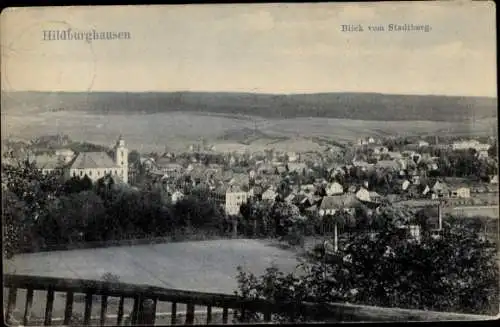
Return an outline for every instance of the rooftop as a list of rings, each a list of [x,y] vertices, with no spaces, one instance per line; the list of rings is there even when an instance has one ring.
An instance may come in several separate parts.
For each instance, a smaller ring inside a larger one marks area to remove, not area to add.
[[[74,161],[71,166],[72,169],[82,169],[103,168],[119,168],[119,167],[106,152],[80,152]]]
[[[320,207],[320,209],[333,209],[348,208],[352,207],[358,203],[360,203],[359,202],[353,194],[343,194],[341,195],[325,196],[322,201]]]

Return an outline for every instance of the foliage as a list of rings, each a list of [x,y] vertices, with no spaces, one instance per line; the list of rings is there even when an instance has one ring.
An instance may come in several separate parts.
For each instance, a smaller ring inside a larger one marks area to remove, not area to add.
[[[120,280],[120,276],[109,272],[107,272],[102,275],[101,279],[107,282],[114,283],[118,283]]]
[[[132,164],[136,164],[140,163],[140,154],[137,150],[133,150],[129,152],[128,157],[128,162]]]
[[[174,204],[166,200],[168,196],[161,187],[153,187],[140,190],[120,186],[109,175],[102,178],[93,185],[90,180],[74,178],[64,182],[55,175],[43,175],[29,161],[18,167],[5,166],[2,172],[2,181],[4,186],[3,199],[4,253],[8,258],[17,253],[36,251],[86,242],[154,237],[175,236],[180,232],[219,231],[224,215],[213,202],[194,196],[189,196]]]
[[[350,235],[345,245],[332,255],[320,250],[310,254],[305,274],[282,274],[274,270],[268,270],[263,276],[257,277],[252,274],[240,271],[238,277],[238,294],[245,297],[295,302],[305,301],[320,302],[346,302],[379,306],[483,314],[497,314],[498,307],[499,280],[495,247],[487,241],[482,241],[474,230],[460,224],[447,225],[439,238],[424,233],[420,241],[413,239],[406,231],[395,224],[388,222],[375,233],[354,233]]]

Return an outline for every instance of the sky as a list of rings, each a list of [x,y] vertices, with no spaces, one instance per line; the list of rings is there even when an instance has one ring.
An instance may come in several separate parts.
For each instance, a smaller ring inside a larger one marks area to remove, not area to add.
[[[273,93],[362,92],[408,94],[433,94],[496,97],[496,34],[494,2],[460,2],[449,3],[430,2],[368,3],[255,4],[93,7],[10,8],[2,12],[0,23],[2,90],[71,91],[217,91]],[[128,32],[131,39],[86,41],[80,40],[43,41],[43,31],[69,29],[73,31]],[[432,27],[430,32],[369,32],[368,25],[427,24]],[[363,24],[364,32],[341,32],[342,24]]]

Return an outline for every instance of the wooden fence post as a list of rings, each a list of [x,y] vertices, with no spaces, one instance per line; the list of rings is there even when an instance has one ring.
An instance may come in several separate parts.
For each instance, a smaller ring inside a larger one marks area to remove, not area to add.
[[[155,321],[156,311],[155,301],[152,299],[145,299],[141,302],[137,318],[137,325],[154,325]]]

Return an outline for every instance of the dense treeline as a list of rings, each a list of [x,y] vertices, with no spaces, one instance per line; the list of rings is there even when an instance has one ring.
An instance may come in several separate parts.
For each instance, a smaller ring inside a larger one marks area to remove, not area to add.
[[[482,119],[496,116],[496,98],[476,97],[429,96],[364,93],[330,93],[283,95],[240,93],[164,92],[142,93],[113,93],[105,92],[81,93],[61,92],[57,94],[40,92],[11,92],[4,107],[9,108],[17,102],[31,103],[51,109],[61,107],[60,103],[64,103],[63,111],[83,110],[104,113],[153,113],[178,111],[260,116],[274,118],[313,117],[323,117],[368,120],[422,120],[422,116],[432,121],[455,121],[460,122],[471,118]]]
[[[3,193],[3,211],[5,244],[4,249],[8,256],[20,252],[27,252],[48,249],[55,245],[60,246],[83,242],[130,239],[153,237],[173,236],[185,233],[195,233],[199,231],[224,234],[225,218],[220,207],[207,199],[189,196],[173,204],[166,195],[154,188],[139,190],[115,184],[110,176],[102,179],[94,185],[88,178],[64,180],[55,174],[43,175],[31,164],[26,162],[22,167],[4,166],[2,180],[4,188]]]
[[[227,217],[222,207],[204,193],[194,191],[175,203],[160,185],[154,183],[140,190],[115,183],[109,175],[93,184],[89,178],[74,178],[64,181],[61,176],[54,174],[43,175],[32,163],[25,162],[21,167],[3,166],[2,176],[3,188],[3,211],[5,244],[4,249],[8,257],[16,253],[45,250],[79,243],[161,237],[172,237],[178,239],[198,234],[219,237],[235,236],[271,236],[284,237],[291,233],[296,233],[298,228],[291,230],[290,226],[300,226],[305,219],[300,213],[297,207],[281,202],[259,207],[254,203],[242,207],[242,216],[238,221],[236,217]],[[235,220],[239,227],[235,230],[233,226]]]

